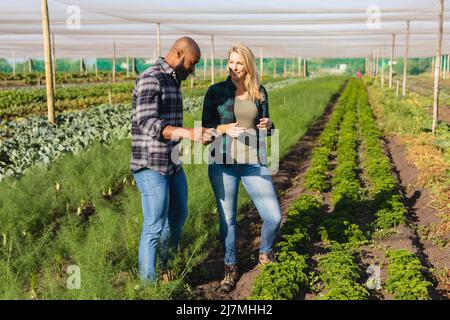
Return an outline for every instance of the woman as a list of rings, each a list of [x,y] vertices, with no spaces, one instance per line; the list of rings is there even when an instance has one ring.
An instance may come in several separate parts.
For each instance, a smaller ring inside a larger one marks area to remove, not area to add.
[[[218,207],[220,238],[225,251],[224,263],[225,267],[225,276],[221,283],[222,291],[229,292],[234,289],[238,279],[238,274],[235,245],[236,237],[237,197],[240,180],[253,201],[263,221],[261,234],[262,240],[259,257],[259,264],[266,264],[273,261],[272,248],[281,223],[281,211],[272,180],[270,171],[265,164],[265,149],[263,137],[275,127],[269,117],[268,102],[268,94],[264,87],[260,85],[258,80],[254,55],[248,47],[242,44],[234,44],[228,54],[228,63],[229,77],[224,81],[211,86],[206,93],[203,109],[202,126],[217,129],[219,136],[213,144],[211,151],[212,162],[207,169]]]

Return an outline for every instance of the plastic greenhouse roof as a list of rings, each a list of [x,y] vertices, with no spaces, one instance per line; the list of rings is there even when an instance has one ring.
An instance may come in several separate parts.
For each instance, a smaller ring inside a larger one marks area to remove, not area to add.
[[[262,47],[264,57],[314,57],[321,58],[362,57],[370,55],[377,48],[388,57],[392,40],[392,33],[396,34],[396,57],[404,56],[406,37],[406,21],[410,19],[410,57],[429,57],[435,55],[437,49],[439,0],[382,0],[376,2],[372,0],[308,1],[271,0],[183,1],[130,0],[126,1],[108,0],[48,0],[50,27],[55,39],[56,57],[111,57],[113,53],[113,43],[116,42],[118,58],[127,55],[141,57],[154,57],[157,42],[156,23],[160,22],[161,38],[161,53],[165,54],[175,39],[184,35],[192,36],[199,44],[203,55],[211,55],[211,35],[214,35],[214,57],[224,57],[228,48],[235,42],[243,42],[250,46],[257,57]],[[18,58],[43,58],[43,43],[40,0],[20,0],[12,1],[2,0],[0,4],[0,57],[11,58],[13,50]],[[450,1],[446,0],[444,18],[443,53],[450,53]]]

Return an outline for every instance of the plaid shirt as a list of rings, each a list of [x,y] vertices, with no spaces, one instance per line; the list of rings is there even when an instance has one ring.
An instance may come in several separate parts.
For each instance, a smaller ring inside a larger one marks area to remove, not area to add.
[[[150,67],[137,78],[133,94],[132,113],[132,146],[131,171],[134,172],[143,168],[149,168],[159,172],[164,175],[170,175],[180,170],[181,164],[174,164],[171,158],[172,149],[180,142],[163,139],[162,132],[167,125],[182,127],[183,117],[183,107],[180,83],[176,77],[175,70],[160,56],[154,66]]]
[[[235,99],[235,94],[236,88],[232,81],[230,75],[226,80],[213,85],[208,90],[204,99],[202,119],[202,126],[208,128],[216,128],[219,125],[237,122],[234,111]],[[260,84],[260,91],[265,98],[263,101],[256,101],[255,103],[258,110],[258,117],[255,123],[259,123],[261,118],[269,118],[268,94],[265,88]],[[231,142],[232,138],[224,134],[216,142],[222,148],[219,148],[225,159],[230,152]],[[267,136],[271,136],[271,130],[268,129]],[[257,130],[258,134],[258,150],[259,148],[259,130]],[[215,157],[214,152],[211,152],[211,156]],[[272,129],[274,129],[276,125],[272,124]],[[266,162],[262,159],[260,159],[260,162]]]

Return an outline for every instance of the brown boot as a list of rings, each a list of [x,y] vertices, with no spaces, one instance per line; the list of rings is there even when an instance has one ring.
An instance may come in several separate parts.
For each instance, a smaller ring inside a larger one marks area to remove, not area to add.
[[[224,278],[221,282],[220,287],[224,292],[231,292],[235,287],[239,278],[237,265],[225,265],[225,274]]]
[[[273,253],[260,253],[259,256],[259,265],[264,265],[275,262],[275,257]]]
[[[175,274],[173,270],[169,269],[163,269],[161,272],[161,274],[162,282],[166,284],[174,280],[175,278]]]

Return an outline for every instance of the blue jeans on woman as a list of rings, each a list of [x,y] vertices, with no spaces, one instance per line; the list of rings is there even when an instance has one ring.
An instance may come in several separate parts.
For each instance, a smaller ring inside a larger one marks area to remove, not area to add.
[[[143,212],[143,224],[139,246],[139,271],[141,278],[144,282],[149,281],[156,281],[157,277],[156,268],[156,258],[159,243],[159,256],[158,263],[160,269],[167,269],[173,253],[171,252],[177,249],[181,234],[184,225],[188,214],[187,195],[187,183],[184,171],[182,167],[177,173],[167,176],[163,175],[156,171],[149,169],[144,169],[133,174],[138,188],[141,194],[141,200]]]
[[[281,210],[272,181],[272,177],[269,169],[259,164],[210,164],[208,170],[209,177],[214,192],[217,204],[219,217],[219,226],[220,238],[225,250],[224,264],[229,265],[233,265],[237,263],[236,256],[236,229],[237,201],[239,182],[242,181],[243,185],[256,207],[263,221],[261,235],[262,239],[260,249],[260,253],[268,253],[272,252],[272,248],[279,230],[281,222]]]

